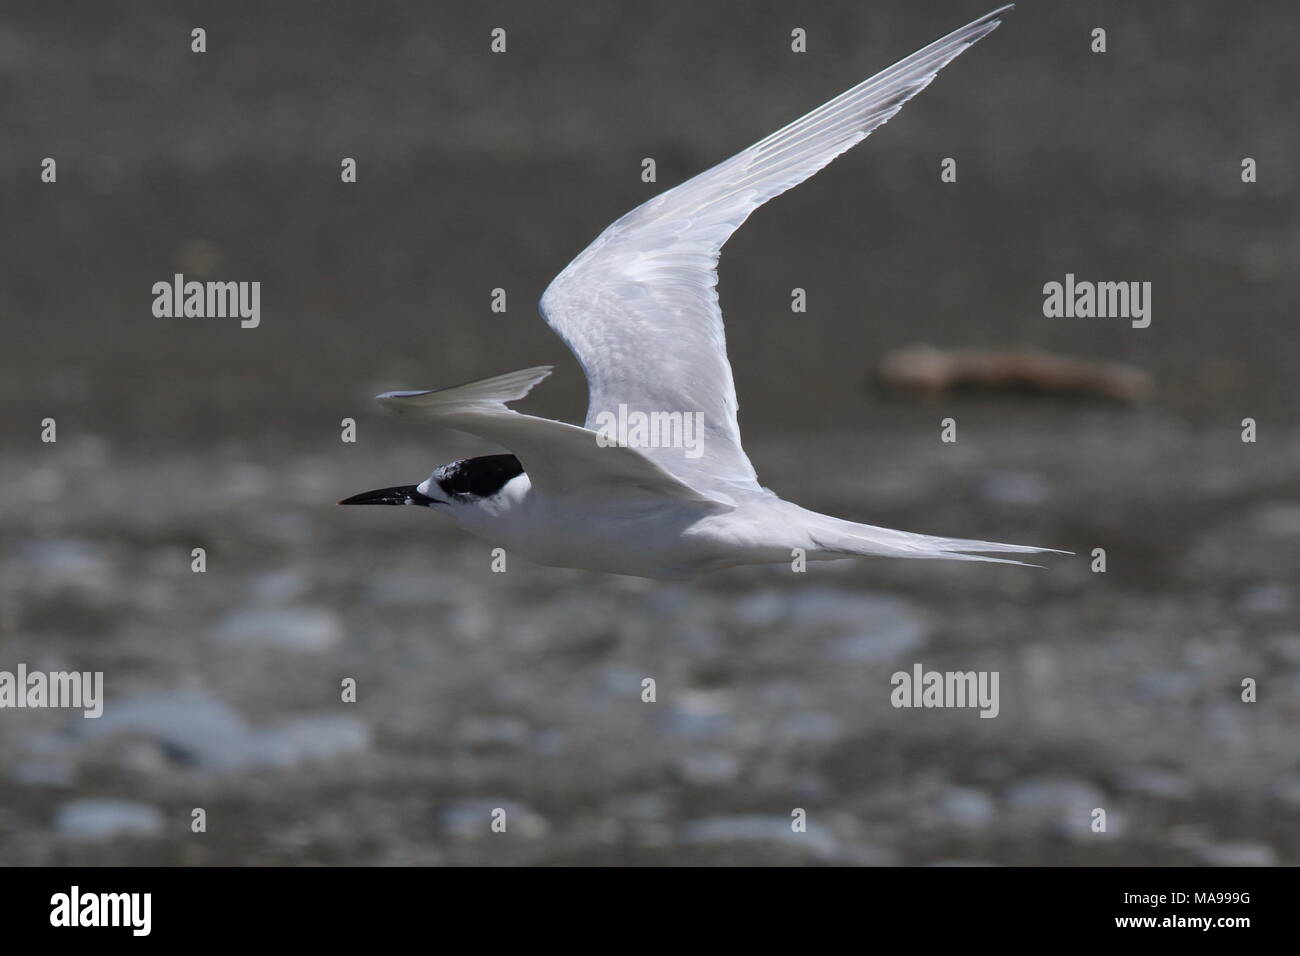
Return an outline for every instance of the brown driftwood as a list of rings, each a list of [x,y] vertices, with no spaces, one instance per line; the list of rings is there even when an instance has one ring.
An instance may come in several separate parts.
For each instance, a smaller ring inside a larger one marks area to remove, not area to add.
[[[1097,396],[1124,403],[1137,403],[1148,397],[1153,387],[1152,379],[1146,372],[1123,363],[1061,357],[1031,348],[996,350],[966,350],[944,351],[927,346],[912,346],[893,351],[882,358],[879,367],[879,380],[886,389],[899,393],[934,399],[955,389],[1033,392]]]

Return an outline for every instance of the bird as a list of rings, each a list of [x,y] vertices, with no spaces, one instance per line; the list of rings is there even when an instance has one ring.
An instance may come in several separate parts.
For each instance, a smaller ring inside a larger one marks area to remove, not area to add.
[[[730,567],[877,556],[1025,564],[1001,555],[1042,553],[1053,549],[927,535],[860,524],[804,509],[762,486],[740,440],[737,398],[716,287],[720,249],[756,208],[811,176],[890,119],[952,60],[996,28],[1012,5],[999,8],[921,49],[707,171],[651,199],[612,223],[549,284],[540,301],[541,315],[577,357],[588,381],[589,407],[582,427],[509,409],[552,372],[552,366],[533,367],[442,389],[386,392],[375,399],[394,418],[439,425],[486,440],[510,452],[462,459],[441,466],[422,482],[362,492],[338,504],[421,506],[446,515],[467,532],[539,564],[666,580],[683,580]]]

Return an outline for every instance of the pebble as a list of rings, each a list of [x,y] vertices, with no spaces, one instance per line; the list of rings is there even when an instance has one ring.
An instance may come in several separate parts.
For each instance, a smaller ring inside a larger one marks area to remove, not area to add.
[[[29,542],[20,552],[23,569],[32,591],[40,596],[70,591],[85,595],[104,596],[112,593],[114,588],[114,574],[113,563],[103,550],[90,542],[76,539],[55,539]]]
[[[1005,802],[1013,818],[1012,824],[1018,828],[1040,829],[1072,836],[1081,836],[1091,833],[1093,809],[1100,807],[1109,811],[1104,794],[1096,787],[1084,780],[1063,776],[1042,776],[1014,785],[1005,793]]]
[[[773,739],[784,745],[817,744],[828,744],[839,740],[844,734],[844,722],[832,713],[820,712],[798,711],[790,714],[779,721],[774,730]]]
[[[779,629],[795,634],[809,634],[826,638],[825,652],[829,659],[868,663],[891,660],[922,645],[929,631],[928,623],[909,601],[892,595],[813,586],[792,590],[768,590],[749,595],[739,601],[734,610],[736,620],[746,626],[767,629]]]
[[[820,858],[832,858],[837,851],[837,841],[829,832],[810,824],[805,832],[797,832],[792,829],[793,817],[754,815],[736,815],[700,819],[686,824],[682,833],[683,842],[695,844],[758,843],[775,843],[800,849]]]
[[[344,640],[345,630],[339,615],[325,608],[305,605],[286,607],[246,608],[231,612],[218,626],[217,635],[220,640],[240,645],[273,648],[288,651],[318,653],[335,649]]]
[[[290,768],[308,763],[336,760],[366,750],[371,742],[368,727],[356,717],[334,714],[305,715],[262,729],[251,728],[242,717],[226,703],[203,691],[175,691],[141,696],[118,703],[97,720],[77,725],[80,732],[93,739],[122,734],[140,734],[159,741],[173,758],[202,771],[221,772],[258,767]]]
[[[16,761],[9,775],[15,784],[29,786],[69,787],[76,781],[76,767],[72,760],[55,756],[33,756]]]
[[[530,727],[521,719],[505,716],[470,716],[461,719],[455,728],[454,735],[458,742],[467,747],[479,750],[502,749],[518,749],[526,746],[531,738]]]
[[[512,834],[529,839],[543,838],[549,831],[549,825],[543,817],[526,805],[509,799],[480,798],[460,801],[446,808],[442,814],[443,827],[449,834],[463,838],[474,838],[486,836],[505,838]],[[492,828],[495,812],[499,809],[504,811],[505,832],[495,832]]]
[[[165,691],[120,701],[105,709],[103,716],[93,721],[78,722],[76,729],[90,739],[133,733],[145,735],[159,740],[174,758],[199,769],[217,771],[236,768],[246,763],[249,730],[241,716],[223,701],[204,691]]]
[[[1288,665],[1294,667],[1300,667],[1300,632],[1290,632],[1272,635],[1264,643],[1267,649],[1278,657]]]
[[[935,802],[935,809],[939,822],[962,830],[991,830],[996,818],[996,808],[993,799],[981,790],[967,787],[949,787],[941,792]]]
[[[790,627],[798,633],[824,634],[829,637],[824,651],[831,660],[859,663],[879,663],[895,659],[920,647],[926,639],[929,629],[927,622],[909,601],[890,595],[850,592],[819,588],[795,592],[787,602],[790,618]]]
[[[740,770],[740,760],[733,754],[720,751],[703,751],[683,755],[674,762],[679,776],[685,783],[695,786],[716,786],[732,782],[738,777]]]
[[[119,836],[150,837],[159,835],[163,829],[163,815],[156,807],[138,801],[110,799],[82,799],[65,803],[57,809],[55,825],[56,831],[66,837],[91,841],[107,841]]]
[[[301,599],[310,588],[310,582],[306,574],[297,569],[282,569],[274,571],[260,573],[253,579],[252,589],[260,603],[286,605]]]
[[[248,762],[257,765],[290,768],[309,763],[322,763],[336,760],[366,751],[371,741],[367,726],[353,716],[325,714],[297,718],[262,732],[251,734]]]
[[[1197,852],[1201,862],[1207,865],[1226,867],[1275,866],[1278,862],[1276,853],[1273,848],[1263,843],[1251,841],[1239,841],[1210,844],[1199,848]]]
[[[1157,768],[1139,768],[1130,769],[1120,774],[1118,784],[1121,789],[1159,799],[1176,801],[1188,799],[1193,793],[1194,789],[1192,784],[1186,777]]]
[[[1239,612],[1246,615],[1263,617],[1288,615],[1292,612],[1294,600],[1294,589],[1276,581],[1251,587],[1244,591],[1237,603]]]

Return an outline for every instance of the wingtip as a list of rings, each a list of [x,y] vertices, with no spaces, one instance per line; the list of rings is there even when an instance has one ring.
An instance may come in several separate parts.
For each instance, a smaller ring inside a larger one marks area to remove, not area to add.
[[[1010,3],[990,11],[962,29],[969,29],[973,27],[988,27],[980,36],[984,36],[996,29],[1002,22],[1001,17],[1015,8],[1015,3]]]

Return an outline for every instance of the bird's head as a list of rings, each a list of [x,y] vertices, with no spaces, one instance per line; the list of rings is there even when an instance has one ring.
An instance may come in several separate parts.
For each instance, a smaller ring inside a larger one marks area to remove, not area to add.
[[[478,511],[486,504],[498,500],[503,489],[511,480],[523,473],[523,468],[514,455],[493,455],[454,461],[439,467],[424,481],[415,485],[396,486],[364,492],[339,501],[340,505],[418,505],[449,513],[455,518],[465,511]]]

